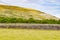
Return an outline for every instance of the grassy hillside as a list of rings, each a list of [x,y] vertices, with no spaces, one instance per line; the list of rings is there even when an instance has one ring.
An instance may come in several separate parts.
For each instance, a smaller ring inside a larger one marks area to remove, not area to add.
[[[41,20],[42,19],[59,19],[57,18],[56,17],[45,13],[37,10],[25,8],[16,6],[12,6],[4,5],[0,5],[0,17],[6,17],[13,18],[11,17],[16,18],[22,18],[27,19],[32,18]]]

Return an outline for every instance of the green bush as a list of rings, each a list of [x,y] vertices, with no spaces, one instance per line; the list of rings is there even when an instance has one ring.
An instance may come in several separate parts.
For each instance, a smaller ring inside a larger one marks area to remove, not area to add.
[[[35,23],[46,24],[60,24],[60,20],[55,20],[51,19],[49,21],[48,19],[44,20],[36,20],[32,18],[27,19],[19,18],[12,18],[4,17],[0,17],[0,23]]]

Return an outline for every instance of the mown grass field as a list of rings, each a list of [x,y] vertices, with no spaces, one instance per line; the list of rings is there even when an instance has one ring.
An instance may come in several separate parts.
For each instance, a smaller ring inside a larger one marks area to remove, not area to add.
[[[60,30],[44,30],[32,29],[12,29],[0,28],[0,40],[60,40]]]

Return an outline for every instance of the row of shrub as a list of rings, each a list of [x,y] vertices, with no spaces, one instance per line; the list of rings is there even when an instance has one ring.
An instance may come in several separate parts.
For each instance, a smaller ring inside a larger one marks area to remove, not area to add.
[[[60,20],[52,20],[54,19],[47,20],[49,19],[43,20],[36,20],[32,18],[27,19],[19,18],[9,18],[5,17],[7,18],[3,17],[0,17],[0,23],[35,23],[46,24],[60,24]]]

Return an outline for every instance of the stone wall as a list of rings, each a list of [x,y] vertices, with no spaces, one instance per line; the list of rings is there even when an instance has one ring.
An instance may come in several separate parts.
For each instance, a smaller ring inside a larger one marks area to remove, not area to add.
[[[53,30],[60,30],[60,24],[26,24],[14,23],[0,23],[0,28],[16,28],[29,29],[40,29]]]

